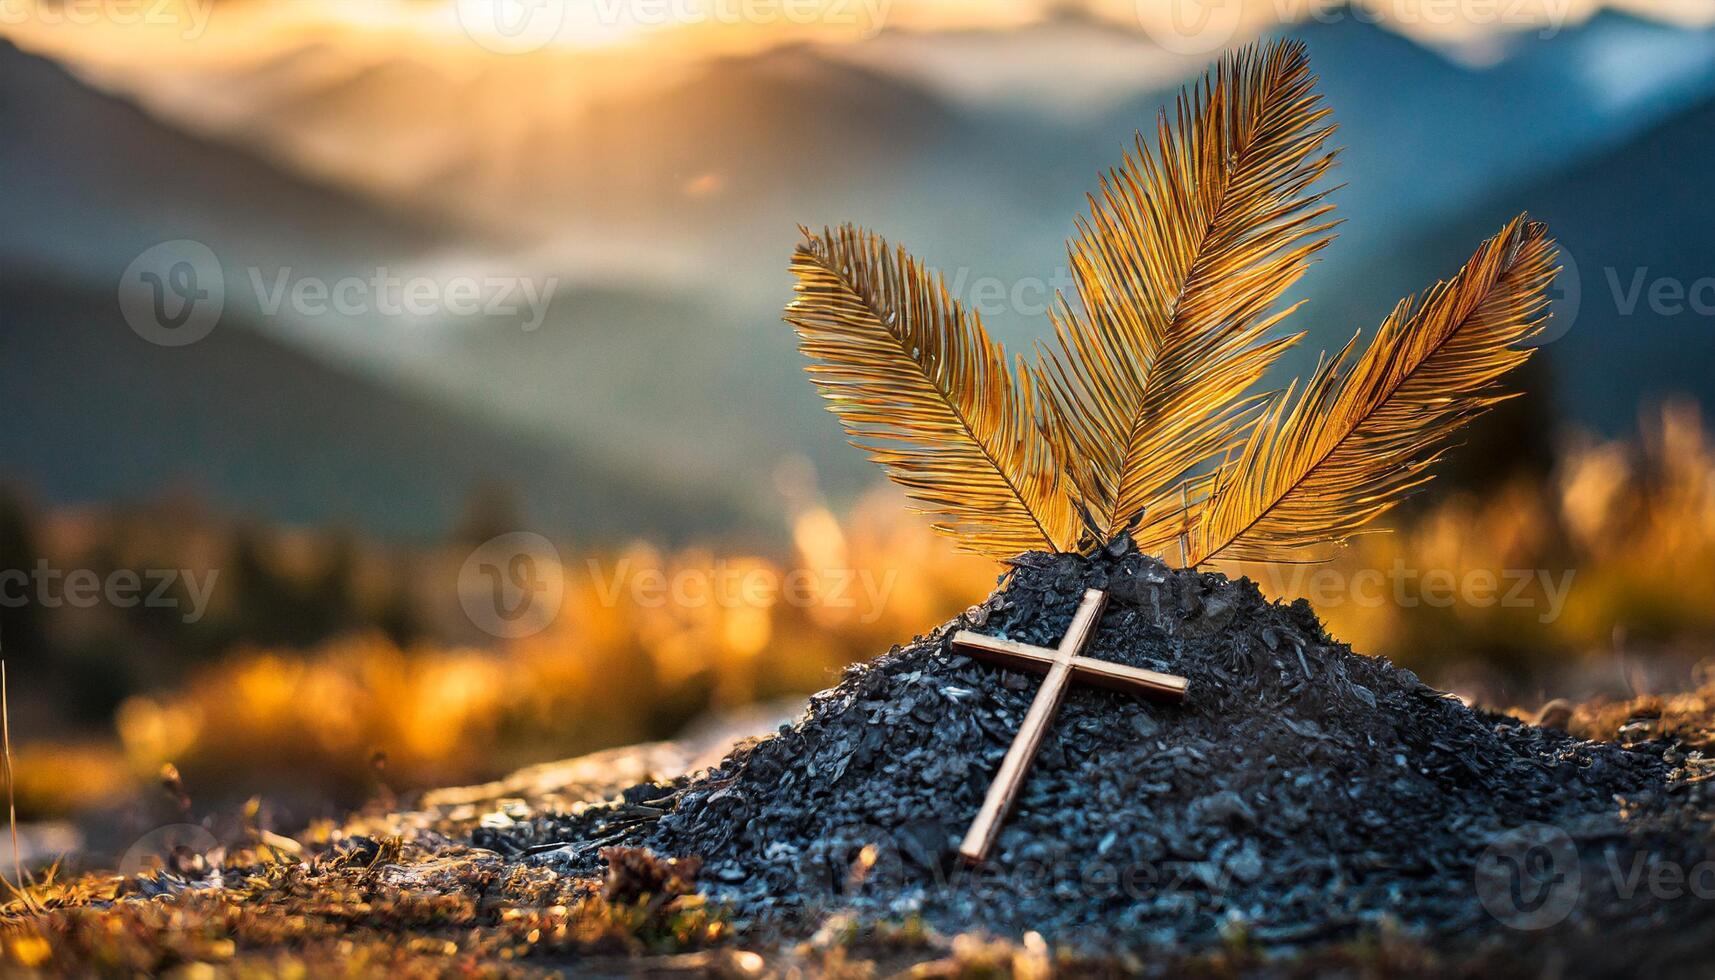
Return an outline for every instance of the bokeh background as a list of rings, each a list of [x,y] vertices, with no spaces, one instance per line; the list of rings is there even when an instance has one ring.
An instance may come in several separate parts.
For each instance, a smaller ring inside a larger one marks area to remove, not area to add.
[[[1671,687],[1698,676],[1715,639],[1715,449],[1701,426],[1715,392],[1715,8],[1704,0],[1369,0],[1355,5],[1243,0],[933,2],[902,0],[0,0],[0,621],[15,788],[32,855],[78,846],[93,827],[159,822],[159,807],[257,805],[297,822],[600,747],[664,737],[755,704],[760,718],[983,597],[1001,570],[936,540],[820,408],[780,314],[797,227],[856,220],[913,249],[1015,351],[1049,335],[1044,310],[1067,278],[1063,243],[1095,182],[1178,89],[1224,50],[1268,34],[1303,38],[1339,126],[1342,233],[1298,291],[1306,339],[1284,376],[1455,268],[1480,240],[1523,209],[1546,221],[1565,249],[1554,322],[1516,400],[1471,431],[1434,488],[1313,580],[1300,569],[1241,568],[1279,597],[1310,596],[1337,636],[1496,707]],[[1456,598],[1440,603],[1424,576],[1444,576]]]

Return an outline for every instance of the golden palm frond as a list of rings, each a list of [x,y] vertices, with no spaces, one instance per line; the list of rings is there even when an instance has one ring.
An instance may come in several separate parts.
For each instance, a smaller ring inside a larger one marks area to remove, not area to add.
[[[1510,396],[1499,391],[1496,381],[1531,355],[1520,344],[1535,335],[1544,321],[1545,292],[1554,277],[1554,247],[1543,225],[1520,216],[1483,244],[1451,281],[1435,285],[1418,305],[1409,297],[1394,308],[1362,355],[1352,360],[1357,338],[1319,366],[1295,403],[1288,392],[1276,397],[1253,428],[1240,456],[1221,472],[1188,564],[1214,559],[1283,560],[1347,538],[1430,478],[1428,469],[1442,453],[1447,436],[1487,408]]]
[[[869,453],[925,512],[940,519],[935,528],[954,537],[964,549],[1003,559],[1031,550],[1067,550],[1078,541],[1078,518],[1047,435],[1039,425],[1035,394],[1022,364],[1016,379],[1000,346],[990,340],[980,321],[950,297],[943,283],[901,249],[891,249],[882,238],[849,225],[817,235],[807,231],[792,260],[797,296],[785,313],[812,363],[808,370],[855,445]]]
[[[1060,314],[1053,319],[1059,347],[1040,368],[1050,397],[1049,426],[1080,462],[1070,473],[1098,538],[1110,538],[1143,514],[1147,519],[1133,530],[1141,548],[1157,551],[1177,532],[1180,478],[1234,447],[1255,403],[1242,396],[1297,337],[1270,337],[1273,327],[1292,310],[1270,314],[1275,301],[1302,275],[1312,255],[1328,243],[1334,222],[1322,220],[1332,207],[1306,191],[1331,165],[1334,153],[1321,151],[1332,132],[1299,41],[1248,48],[1230,57],[1178,100],[1176,126],[1161,115],[1153,154],[1139,135],[1135,151],[1104,179],[1068,251],[1081,314],[1060,298]]]
[[[1143,141],[1104,180],[1068,249],[1079,310],[1060,295],[1053,320],[1058,350],[1040,353],[1038,370],[1017,369],[926,269],[871,234],[849,227],[807,236],[793,259],[799,296],[787,311],[813,364],[812,375],[851,435],[965,549],[1003,558],[1031,549],[1069,550],[1129,531],[1141,549],[1195,564],[1211,559],[1292,559],[1349,537],[1425,481],[1449,434],[1504,396],[1496,384],[1530,354],[1519,345],[1539,329],[1554,249],[1542,225],[1519,218],[1483,246],[1452,280],[1397,305],[1361,356],[1354,341],[1319,365],[1301,394],[1256,395],[1250,390],[1299,336],[1276,336],[1276,327],[1296,308],[1273,309],[1331,237],[1330,205],[1310,190],[1334,160],[1323,148],[1332,131],[1299,42],[1248,47],[1225,60],[1178,101],[1173,122],[1163,113],[1152,146]]]

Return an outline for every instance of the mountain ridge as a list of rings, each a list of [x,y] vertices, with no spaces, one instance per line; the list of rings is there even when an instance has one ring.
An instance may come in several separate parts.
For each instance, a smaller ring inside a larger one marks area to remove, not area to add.
[[[1689,395],[1707,408],[1715,405],[1715,384],[1707,370],[1715,361],[1715,333],[1707,328],[1715,309],[1715,250],[1707,231],[1715,225],[1715,204],[1683,180],[1684,173],[1715,170],[1715,150],[1706,135],[1715,129],[1715,97],[1711,97],[1596,157],[1579,161],[1557,172],[1500,189],[1375,257],[1342,295],[1317,298],[1319,313],[1347,321],[1372,313],[1405,285],[1403,270],[1424,264],[1454,270],[1468,244],[1523,210],[1546,222],[1562,248],[1564,271],[1553,298],[1554,316],[1540,354],[1552,375],[1560,417],[1610,435],[1631,431],[1640,408],[1674,394]]]
[[[340,369],[226,318],[206,337],[185,347],[158,347],[133,334],[120,318],[116,300],[38,275],[0,283],[0,385],[8,394],[10,424],[0,432],[4,477],[55,503],[135,502],[146,498],[140,488],[188,487],[220,507],[288,523],[344,524],[396,539],[428,539],[451,531],[473,493],[498,485],[513,491],[529,528],[592,543],[623,543],[643,528],[670,541],[755,531],[764,524],[749,508],[703,488],[634,482],[590,454],[579,456]]]

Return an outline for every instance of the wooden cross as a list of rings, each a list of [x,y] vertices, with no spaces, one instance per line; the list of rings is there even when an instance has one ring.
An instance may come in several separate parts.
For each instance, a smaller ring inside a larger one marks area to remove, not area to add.
[[[1005,816],[1011,808],[1028,767],[1072,680],[1077,680],[1123,692],[1182,700],[1189,684],[1186,678],[1081,656],[1107,601],[1106,592],[1088,589],[1058,647],[1051,649],[961,630],[952,638],[952,646],[961,652],[993,664],[1046,676],[990,787],[983,804],[960,846],[960,854],[972,864],[985,860]]]

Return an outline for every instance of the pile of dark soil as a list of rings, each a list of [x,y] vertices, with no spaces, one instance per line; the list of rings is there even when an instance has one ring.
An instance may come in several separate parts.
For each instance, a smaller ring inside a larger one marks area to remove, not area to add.
[[[579,873],[599,873],[605,845],[643,846],[663,855],[701,857],[703,890],[732,906],[742,926],[804,925],[833,907],[882,921],[918,916],[942,931],[1040,932],[1052,941],[1120,948],[1170,944],[1181,949],[1238,939],[1275,949],[1360,934],[1390,923],[1420,935],[1483,934],[1507,924],[1509,894],[1520,917],[1542,912],[1530,878],[1485,908],[1475,879],[1481,860],[1508,832],[1570,834],[1579,861],[1627,860],[1640,849],[1700,839],[1682,826],[1650,838],[1641,815],[1705,802],[1666,742],[1595,743],[1470,708],[1384,660],[1358,655],[1326,635],[1308,605],[1268,603],[1250,581],[1170,568],[1121,544],[1093,557],[1026,555],[989,600],[930,635],[848,671],[838,686],[814,697],[799,723],[738,748],[716,768],[672,783],[638,785],[610,804],[474,835],[477,845]],[[1189,676],[1189,697],[1176,706],[1074,685],[1032,768],[1019,801],[982,870],[963,869],[954,853],[1040,681],[974,661],[949,650],[951,632],[963,627],[1052,647],[1088,587],[1111,593],[1089,656]],[[1546,925],[1618,899],[1582,886],[1572,912],[1548,910]],[[1531,875],[1562,840],[1556,835],[1529,856]]]

